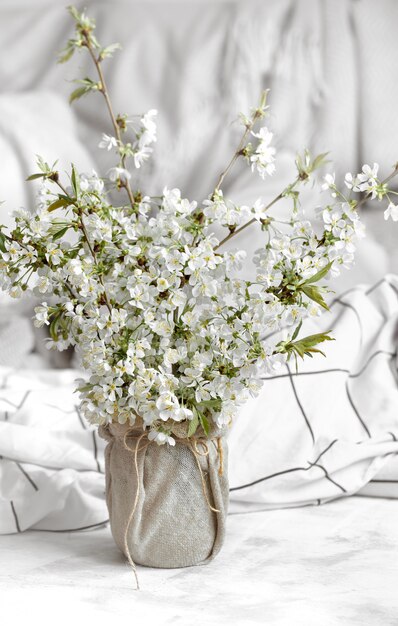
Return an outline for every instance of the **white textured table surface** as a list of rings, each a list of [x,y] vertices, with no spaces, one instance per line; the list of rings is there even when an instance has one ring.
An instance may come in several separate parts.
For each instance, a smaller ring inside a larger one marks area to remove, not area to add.
[[[138,569],[141,591],[134,591],[133,576],[114,544],[108,527],[97,530],[72,533],[54,533],[34,531],[0,537],[0,602],[2,621],[6,625],[83,623],[82,619],[90,619],[90,623],[124,624],[137,624],[140,618],[149,624],[194,626],[264,624],[268,626],[398,625],[398,500],[351,497],[320,506],[234,515],[228,518],[228,536],[223,550],[213,563],[207,566],[176,570]]]

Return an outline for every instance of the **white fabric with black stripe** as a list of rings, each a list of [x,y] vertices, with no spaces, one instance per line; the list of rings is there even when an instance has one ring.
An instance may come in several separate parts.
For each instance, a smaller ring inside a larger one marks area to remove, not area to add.
[[[31,528],[42,530],[63,531],[97,527],[108,521],[108,515],[104,499],[104,464],[103,459],[104,441],[99,438],[95,428],[87,424],[82,418],[77,407],[78,399],[73,390],[77,372],[72,370],[42,370],[17,372],[8,368],[0,368],[0,534],[19,532]]]
[[[229,440],[230,456],[231,511],[237,512],[270,508],[316,504],[358,492],[363,495],[398,496],[398,407],[397,345],[398,339],[398,277],[389,275],[372,287],[358,286],[333,300],[329,311],[315,322],[307,322],[301,331],[304,335],[331,329],[336,340],[323,345],[328,359],[320,355],[300,363],[297,373],[293,362],[275,376],[267,376],[260,396],[247,404],[232,429]]]
[[[267,376],[260,396],[246,405],[229,433],[230,460],[231,512],[247,512],[264,509],[318,504],[355,493],[393,497],[398,497],[398,411],[397,360],[398,312],[398,277],[388,276],[372,288],[357,287],[334,299],[330,312],[304,326],[301,332],[307,334],[332,328],[336,341],[326,344],[327,359],[320,356],[301,363],[296,373],[294,363],[274,376]],[[78,374],[73,371],[18,371],[0,367],[0,533],[15,533],[30,528],[59,532],[95,528],[107,523],[108,516],[104,498],[104,441],[98,438],[95,427],[88,426],[79,414],[73,382]]]

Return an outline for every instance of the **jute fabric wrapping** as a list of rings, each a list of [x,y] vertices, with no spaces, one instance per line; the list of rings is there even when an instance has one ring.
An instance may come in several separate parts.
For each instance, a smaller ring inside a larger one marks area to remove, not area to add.
[[[131,563],[160,568],[176,568],[204,564],[213,559],[219,551],[224,541],[229,489],[227,465],[227,447],[224,430],[213,430],[207,438],[201,430],[193,440],[186,437],[186,425],[178,424],[173,425],[173,435],[176,440],[176,446],[162,445],[149,441],[142,427],[112,423],[99,428],[99,434],[108,441],[105,452],[106,500],[109,512],[111,529],[115,542]]]

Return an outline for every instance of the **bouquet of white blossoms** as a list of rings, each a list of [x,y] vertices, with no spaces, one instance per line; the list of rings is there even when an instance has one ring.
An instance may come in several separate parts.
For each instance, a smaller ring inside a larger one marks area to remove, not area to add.
[[[257,130],[255,125],[267,115],[266,92],[250,115],[240,115],[244,133],[232,159],[210,195],[199,203],[183,198],[179,189],[164,189],[159,197],[150,197],[135,189],[129,166],[140,168],[151,155],[156,136],[155,109],[138,118],[114,114],[102,70],[102,63],[118,46],[101,47],[94,36],[94,21],[70,7],[76,26],[76,37],[70,40],[61,61],[69,59],[76,50],[85,49],[91,56],[98,73],[97,79],[83,78],[71,96],[71,101],[93,91],[103,95],[111,117],[114,135],[104,135],[98,147],[115,152],[118,161],[105,178],[72,170],[66,186],[55,166],[38,159],[39,172],[29,177],[43,179],[35,213],[15,211],[16,228],[9,233],[1,230],[1,286],[15,298],[28,290],[47,299],[36,310],[35,325],[49,325],[51,347],[61,350],[74,346],[89,377],[80,386],[83,413],[92,423],[133,422],[140,415],[152,441],[174,445],[169,426],[176,422],[189,421],[188,437],[201,425],[206,434],[212,422],[220,426],[229,423],[249,396],[258,393],[263,375],[281,367],[292,354],[302,357],[318,351],[317,344],[331,338],[326,334],[298,338],[301,321],[308,316],[317,316],[326,305],[319,281],[352,264],[356,238],[364,236],[356,199],[337,189],[333,175],[326,175],[321,188],[331,190],[331,200],[318,211],[321,228],[317,235],[299,203],[300,186],[308,182],[315,170],[324,163],[324,154],[312,159],[308,151],[296,158],[297,176],[272,202],[265,204],[260,197],[253,205],[238,205],[223,195],[222,184],[237,158],[244,158],[253,171],[264,179],[275,172],[275,148],[271,146],[272,134],[265,125]],[[264,232],[264,245],[253,254],[258,274],[253,282],[236,277],[246,255],[243,250],[225,251],[222,246],[253,223]],[[365,166],[358,176],[346,175],[347,189],[381,200],[392,192],[377,178],[377,167]],[[282,223],[270,214],[270,208],[283,197],[292,199],[291,219]],[[115,188],[125,192],[127,202],[114,207],[108,192]],[[274,331],[292,328],[285,341],[276,341]],[[222,241],[214,233],[215,223],[227,229]]]
[[[109,443],[105,450],[106,496],[114,539],[135,569],[134,561],[154,567],[178,567],[207,562],[219,551],[224,537],[228,495],[226,428],[249,396],[258,394],[263,376],[285,365],[287,360],[320,352],[318,344],[331,339],[327,332],[300,338],[301,321],[328,308],[323,296],[328,289],[318,283],[353,263],[356,238],[364,235],[357,209],[366,198],[390,200],[385,215],[398,219],[398,208],[392,203],[388,182],[398,171],[398,164],[384,182],[378,179],[378,166],[365,166],[357,176],[346,175],[344,192],[338,190],[333,175],[327,174],[320,186],[331,193],[328,202],[318,210],[318,223],[313,227],[300,205],[300,188],[325,161],[325,154],[312,158],[307,150],[296,159],[297,176],[272,201],[241,205],[224,196],[221,186],[237,159],[243,159],[263,180],[274,173],[276,152],[269,129],[259,123],[267,116],[267,92],[249,115],[241,115],[242,139],[210,195],[199,202],[184,199],[179,189],[164,188],[160,196],[147,196],[134,186],[131,170],[142,167],[151,155],[156,138],[155,109],[141,116],[115,115],[101,67],[118,46],[101,47],[94,34],[94,21],[70,7],[77,29],[60,60],[65,62],[78,50],[87,50],[97,71],[96,79],[83,78],[71,96],[71,102],[93,91],[103,96],[111,118],[113,135],[104,134],[98,147],[114,152],[117,158],[107,177],[78,172],[73,165],[66,184],[55,166],[38,159],[39,171],[29,178],[43,180],[35,212],[16,210],[13,231],[0,230],[0,286],[16,297],[29,290],[46,300],[35,309],[35,325],[49,325],[49,345],[60,350],[75,347],[87,376],[79,384],[82,411]],[[254,253],[255,280],[246,280],[238,275],[246,252],[223,246],[252,224],[264,232],[264,245]],[[280,199],[291,200],[291,218],[279,221],[270,211]],[[113,199],[118,189],[124,198],[116,207]],[[225,237],[216,236],[222,226]],[[361,201],[351,194],[362,193]]]

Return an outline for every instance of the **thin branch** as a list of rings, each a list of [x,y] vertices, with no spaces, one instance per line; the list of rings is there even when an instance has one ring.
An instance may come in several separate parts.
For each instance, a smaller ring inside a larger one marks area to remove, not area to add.
[[[228,234],[214,249],[215,251],[232,238],[244,230],[249,226],[256,222],[256,218],[252,218],[252,219],[240,227],[233,231]],[[384,185],[398,175],[398,163],[397,163],[392,173],[385,179],[379,184]],[[277,195],[265,208],[266,211],[273,206],[277,202],[284,197],[285,190]],[[358,202],[355,207],[357,209],[365,203],[369,199],[370,192],[368,192],[361,201]],[[299,177],[293,184],[292,189],[299,181]]]
[[[247,222],[243,225],[235,230],[231,232],[223,239],[221,241],[214,249],[215,251],[219,248],[233,237],[238,234],[257,221],[256,218],[253,218]],[[286,191],[288,189],[292,190],[297,183],[301,180],[298,177],[292,184],[287,187],[281,192],[266,206],[264,210],[268,210],[276,203],[283,198]]]
[[[100,82],[100,86],[99,91],[103,94],[106,104],[112,123],[116,137],[119,143],[123,144],[120,128],[117,122],[116,116],[115,116],[109,94],[100,62],[94,51],[88,34],[83,32],[85,43],[97,71]],[[125,187],[132,208],[134,208],[134,199],[129,180],[121,183],[123,187]],[[126,169],[126,158],[124,155],[120,157],[121,159],[122,168]]]
[[[248,136],[252,130],[257,120],[264,117],[266,101],[269,90],[265,90],[262,94],[259,106],[252,114],[251,119],[246,123],[244,132],[237,148],[226,168],[221,172],[213,192],[212,197],[218,191],[225,178],[242,152]]]
[[[245,131],[233,156],[225,169],[221,173],[219,177],[212,195],[213,197],[217,191],[218,191],[225,178],[231,169],[238,158],[241,154],[247,138],[252,129],[257,118],[253,118],[252,122],[246,126]]]

